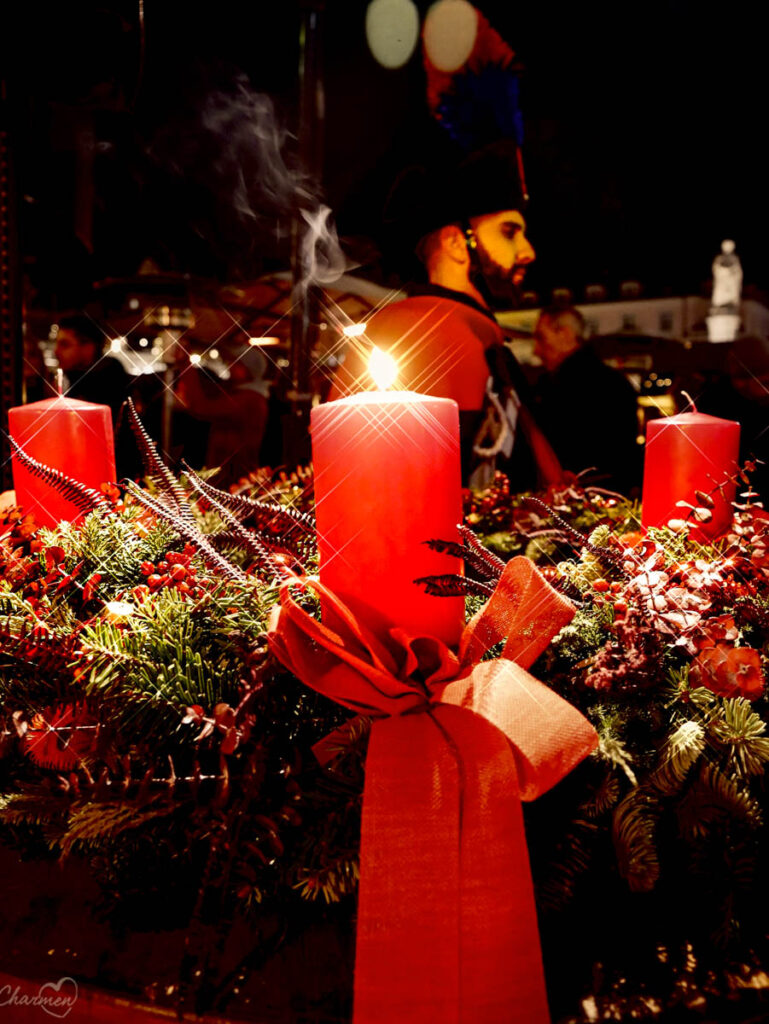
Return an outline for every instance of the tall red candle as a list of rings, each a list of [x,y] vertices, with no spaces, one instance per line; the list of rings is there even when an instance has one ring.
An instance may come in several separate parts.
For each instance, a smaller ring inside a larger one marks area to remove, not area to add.
[[[310,417],[315,478],[316,517],[321,580],[371,628],[383,635],[391,627],[400,627],[412,634],[436,636],[451,645],[458,643],[464,619],[464,599],[430,597],[413,579],[429,575],[461,572],[460,560],[432,551],[423,543],[430,539],[453,539],[462,515],[458,406],[451,400],[407,392],[365,392],[315,407]]]
[[[85,485],[97,490],[102,483],[116,480],[115,457],[111,412],[108,406],[59,397],[9,409],[9,430],[12,437],[32,458],[64,473]],[[13,461],[13,476],[17,503],[28,512],[33,512],[39,525],[54,527],[61,521],[76,521],[80,516],[79,509],[49,485],[31,473],[14,456]]]
[[[735,493],[735,482],[728,482],[738,469],[740,426],[737,422],[718,418],[695,411],[650,421],[647,428],[643,490],[642,523],[644,527],[661,527],[671,519],[687,519],[687,509],[676,505],[681,500],[698,507],[701,503],[694,494],[698,490],[710,495],[715,503],[710,522],[696,525],[692,532],[693,537],[705,540],[718,536],[728,528],[732,518],[732,503]]]

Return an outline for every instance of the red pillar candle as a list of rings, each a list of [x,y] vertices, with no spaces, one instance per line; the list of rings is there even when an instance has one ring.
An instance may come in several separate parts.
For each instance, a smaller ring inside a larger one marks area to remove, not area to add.
[[[9,431],[14,440],[34,459],[66,474],[83,484],[97,490],[103,482],[114,481],[116,476],[113,431],[110,407],[59,396],[55,398],[9,409]],[[78,508],[52,487],[31,473],[13,456],[13,476],[17,502],[25,511],[34,513],[39,525],[54,527],[61,521],[76,521],[80,516]]]
[[[648,422],[643,489],[642,522],[644,527],[661,527],[671,519],[687,519],[687,509],[676,505],[681,500],[700,507],[695,491],[699,490],[710,495],[715,503],[710,521],[696,526],[691,535],[700,540],[712,539],[726,531],[732,519],[732,504],[735,494],[735,482],[728,482],[738,469],[740,426],[737,422],[706,415],[696,410]],[[724,484],[720,492],[715,489]]]
[[[361,393],[316,407],[310,416],[315,477],[316,518],[321,580],[371,628],[382,635],[390,628],[399,626],[412,634],[437,636],[449,645],[458,643],[464,619],[464,598],[440,598],[428,595],[413,579],[429,575],[461,572],[461,561],[429,549],[424,542],[430,539],[454,539],[462,514],[458,405],[454,401],[403,391]]]

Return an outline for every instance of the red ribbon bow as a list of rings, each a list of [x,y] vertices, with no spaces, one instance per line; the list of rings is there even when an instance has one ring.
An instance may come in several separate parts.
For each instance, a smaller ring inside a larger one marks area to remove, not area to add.
[[[311,688],[350,708],[374,717],[367,757],[361,840],[361,866],[355,978],[355,1024],[531,1024],[549,1020],[533,890],[520,803],[546,792],[597,746],[597,733],[577,710],[525,671],[575,613],[572,605],[552,588],[528,559],[518,557],[509,562],[490,600],[465,628],[458,656],[435,637],[412,637],[393,629],[387,646],[370,633],[332,593],[315,580],[300,581],[320,594],[324,605],[322,625],[297,606],[286,583],[270,634],[271,647],[281,662]],[[500,659],[478,662],[491,646],[507,638]]]

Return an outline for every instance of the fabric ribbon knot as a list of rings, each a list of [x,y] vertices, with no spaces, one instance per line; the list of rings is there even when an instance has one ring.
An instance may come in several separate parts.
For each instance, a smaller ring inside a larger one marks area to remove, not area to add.
[[[551,587],[528,558],[509,561],[492,597],[464,630],[458,654],[434,637],[412,637],[394,628],[385,643],[368,631],[332,593],[312,578],[298,581],[320,595],[324,620],[320,624],[298,605],[285,584],[270,629],[271,648],[282,663],[307,685],[348,708],[374,718],[368,750],[363,805],[354,1005],[354,1024],[534,1024],[549,1020],[531,874],[520,800],[533,800],[553,786],[597,746],[597,734],[581,713],[526,671],[556,634],[574,615],[574,607]],[[491,647],[504,640],[501,658],[479,661]]]

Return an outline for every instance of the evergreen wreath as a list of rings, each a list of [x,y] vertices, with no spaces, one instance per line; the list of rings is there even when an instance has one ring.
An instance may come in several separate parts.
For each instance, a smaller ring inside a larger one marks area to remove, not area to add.
[[[102,888],[102,909],[118,927],[187,929],[173,997],[179,1009],[224,1009],[233,1004],[239,983],[320,914],[349,925],[354,911],[366,721],[341,730],[346,713],[305,688],[270,657],[264,635],[280,582],[295,573],[316,571],[310,470],[274,478],[262,470],[225,493],[191,470],[179,481],[169,472],[132,409],[131,419],[148,475],[147,482],[82,494],[82,522],[41,530],[21,508],[5,513],[0,528],[0,838],[28,857],[84,858]],[[463,557],[467,575],[418,580],[434,595],[465,594],[469,615],[490,595],[508,557],[521,552],[536,560],[552,584],[578,604],[578,612],[531,671],[581,709],[600,732],[599,750],[549,794],[525,808],[554,1018],[567,1021],[659,1018],[660,1007],[694,1021],[705,1004],[712,1015],[734,1019],[737,992],[747,1020],[761,1003],[766,953],[766,765],[769,760],[766,689],[769,654],[769,518],[748,486],[736,504],[732,532],[711,546],[690,542],[687,528],[709,508],[706,494],[671,528],[639,533],[637,507],[620,496],[571,484],[534,496],[516,496],[500,474],[485,493],[468,493],[460,542],[426,537],[432,547]],[[237,921],[250,923],[252,938],[235,969],[221,969],[227,936]],[[74,481],[40,466],[39,473],[64,494],[78,493]],[[330,734],[335,757],[322,770],[311,746]]]

